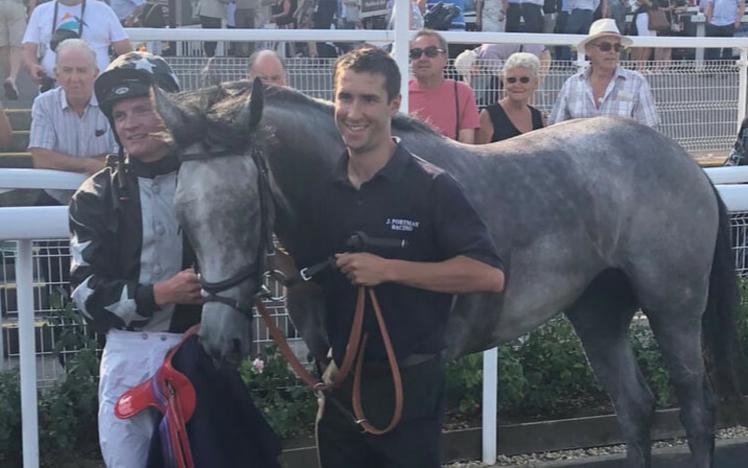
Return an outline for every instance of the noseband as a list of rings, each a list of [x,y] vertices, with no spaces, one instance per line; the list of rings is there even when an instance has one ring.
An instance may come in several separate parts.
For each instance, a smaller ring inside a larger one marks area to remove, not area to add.
[[[263,279],[266,274],[267,258],[275,255],[275,250],[272,234],[271,212],[273,195],[270,186],[268,167],[263,152],[255,146],[250,154],[257,169],[258,192],[260,208],[260,239],[256,262],[243,268],[229,278],[214,282],[207,281],[203,276],[199,274],[199,282],[204,293],[203,302],[217,302],[230,306],[251,319],[252,315],[253,301],[245,303],[235,299],[220,295],[220,293],[250,280],[254,282],[251,297],[267,296],[269,292],[265,286]],[[205,152],[206,143],[195,143],[178,156],[181,162],[189,161],[213,159],[221,157],[238,156],[242,154],[222,148],[209,148]]]

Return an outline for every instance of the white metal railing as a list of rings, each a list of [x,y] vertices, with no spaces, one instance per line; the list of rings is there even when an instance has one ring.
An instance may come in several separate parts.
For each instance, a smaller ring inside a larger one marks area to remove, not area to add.
[[[24,467],[39,467],[38,442],[37,386],[35,356],[32,255],[31,240],[68,237],[67,207],[0,207],[0,240],[18,240],[16,267],[20,360],[23,454]],[[495,348],[484,352],[483,369],[484,380],[483,429],[484,463],[495,463],[490,461],[497,453],[496,445],[498,373],[497,353]],[[83,175],[59,171],[28,169],[0,169],[0,188],[37,188],[76,189],[84,179]],[[704,170],[717,187],[730,212],[748,212],[748,185],[722,185],[727,183],[731,184],[748,183],[748,167],[733,168],[710,168]]]
[[[407,15],[399,15],[396,19],[395,30],[319,30],[297,29],[169,29],[129,28],[128,32],[133,42],[148,41],[223,41],[240,42],[244,41],[257,42],[279,41],[300,42],[310,41],[327,42],[366,42],[386,44],[393,43],[393,55],[400,68],[402,76],[408,76],[408,48],[409,40],[414,31],[408,31]],[[738,110],[736,118],[736,128],[746,115],[746,103],[748,96],[748,37],[721,38],[715,37],[652,37],[632,36],[633,47],[692,48],[703,52],[703,48],[717,48],[732,47],[740,50],[740,59],[735,63],[738,67]],[[548,46],[576,46],[584,35],[508,33],[488,32],[462,32],[446,31],[442,33],[448,43],[471,44],[494,43],[527,44],[540,44]],[[401,83],[401,110],[407,111],[407,79]],[[585,65],[584,50],[578,50],[577,64],[580,68]],[[705,62],[699,59],[704,54],[697,54],[696,67],[703,67]]]

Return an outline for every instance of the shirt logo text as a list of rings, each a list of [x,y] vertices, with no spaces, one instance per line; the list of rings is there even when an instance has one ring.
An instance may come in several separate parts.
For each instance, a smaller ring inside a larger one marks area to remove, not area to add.
[[[412,220],[395,218],[387,218],[386,224],[394,231],[404,231],[411,232],[418,228],[421,222]]]

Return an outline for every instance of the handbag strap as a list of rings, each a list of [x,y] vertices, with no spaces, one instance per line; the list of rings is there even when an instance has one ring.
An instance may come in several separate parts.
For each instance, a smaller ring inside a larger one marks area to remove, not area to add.
[[[455,141],[459,141],[460,118],[459,107],[458,91],[458,87],[457,80],[453,80],[454,88],[455,104],[456,118],[456,122]]]

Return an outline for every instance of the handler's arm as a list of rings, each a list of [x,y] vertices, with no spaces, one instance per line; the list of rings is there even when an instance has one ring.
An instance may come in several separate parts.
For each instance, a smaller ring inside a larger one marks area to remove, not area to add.
[[[374,286],[386,282],[394,282],[417,288],[443,293],[458,294],[485,292],[500,293],[504,288],[504,275],[501,270],[478,260],[461,255],[439,262],[416,262],[393,259],[387,259],[366,253],[337,254],[335,263],[354,285]]]

